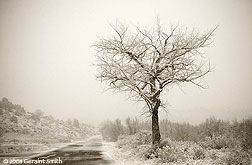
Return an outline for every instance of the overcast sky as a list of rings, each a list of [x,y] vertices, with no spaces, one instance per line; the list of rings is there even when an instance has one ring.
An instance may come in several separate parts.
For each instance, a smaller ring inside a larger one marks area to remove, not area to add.
[[[215,67],[214,71],[206,76],[209,88],[204,90],[191,85],[183,85],[182,90],[177,87],[173,88],[162,98],[169,103],[169,112],[161,114],[161,118],[167,118],[173,121],[184,121],[196,124],[211,116],[227,120],[240,119],[252,116],[252,56],[251,52],[252,44],[252,1],[248,0],[187,0],[183,1],[153,0],[78,0],[35,0],[0,0],[0,97],[7,97],[10,101],[22,105],[29,111],[40,109],[49,115],[64,119],[71,118],[77,118],[84,122],[92,124],[100,123],[102,120],[119,118],[123,119],[129,116],[140,116],[142,109],[142,104],[128,100],[126,94],[109,91],[104,92],[104,86],[95,79],[96,70],[95,65],[94,51],[91,45],[97,40],[97,36],[109,36],[111,32],[110,24],[117,20],[131,24],[139,25],[143,27],[152,27],[155,23],[158,15],[162,25],[168,27],[172,24],[178,24],[185,27],[197,28],[203,32],[218,25],[212,45],[204,50],[206,56],[210,57],[211,63]]]

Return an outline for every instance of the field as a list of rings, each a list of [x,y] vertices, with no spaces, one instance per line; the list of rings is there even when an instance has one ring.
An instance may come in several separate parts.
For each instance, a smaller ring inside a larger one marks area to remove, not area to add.
[[[109,135],[103,136],[108,140],[115,142],[105,143],[111,156],[119,162],[125,162],[125,164],[165,164],[178,165],[182,164],[209,165],[248,165],[252,164],[252,135],[251,137],[252,129],[252,119],[242,120],[244,121],[230,123],[215,119],[216,118],[206,119],[205,122],[197,126],[193,126],[187,123],[173,123],[166,120],[161,121],[160,123],[162,138],[159,146],[152,146],[151,130],[142,130],[148,127],[149,122],[136,122],[135,126],[131,125],[132,128],[135,127],[136,131],[129,135],[129,130],[127,126],[120,125],[118,128],[122,129],[119,135],[112,131],[110,139]],[[105,124],[107,131],[110,130],[120,130],[116,128],[120,122],[116,121]],[[103,134],[107,133],[102,128]],[[114,138],[115,134],[119,137]],[[107,128],[109,126],[115,128]]]

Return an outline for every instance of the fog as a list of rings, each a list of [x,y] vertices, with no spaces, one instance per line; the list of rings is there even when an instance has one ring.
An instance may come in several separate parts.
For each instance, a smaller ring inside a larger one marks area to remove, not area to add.
[[[205,79],[208,83],[209,89],[201,89],[192,85],[185,84],[180,87],[174,87],[162,97],[169,103],[167,113],[162,112],[160,117],[179,122],[188,122],[196,124],[211,116],[226,120],[230,120],[246,118],[252,115],[252,67],[251,62],[252,34],[251,30],[252,24],[252,2],[248,0],[211,0],[203,1],[197,0],[183,1],[151,0],[145,1],[141,0],[137,1],[129,0],[125,1],[111,0],[103,1],[93,0],[79,1],[63,0],[59,1],[41,0],[34,1],[30,0],[0,0],[0,97],[6,97],[14,103],[24,106],[26,110],[31,111],[41,109],[47,114],[61,119],[76,118],[86,123],[93,124],[99,124],[102,120],[138,116],[144,118],[148,116],[141,116],[144,104],[131,101],[125,93],[118,93],[111,91],[105,91],[105,86],[95,79],[96,70],[94,52],[91,46],[96,40],[98,36],[109,36],[112,30],[110,24],[117,20],[130,24],[138,25],[142,27],[152,27],[155,23],[158,15],[163,26],[168,28],[172,24],[198,29],[203,32],[218,25],[212,45],[204,49],[205,55],[210,58],[214,71],[208,74]]]

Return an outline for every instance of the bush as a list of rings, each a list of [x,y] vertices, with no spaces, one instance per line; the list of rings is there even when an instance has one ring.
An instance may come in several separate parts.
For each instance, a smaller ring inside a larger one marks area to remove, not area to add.
[[[244,120],[240,123],[237,123],[237,125],[235,129],[236,135],[241,142],[242,144],[243,149],[247,150],[252,149],[252,118]]]
[[[16,116],[11,116],[10,119],[11,122],[17,123],[18,120]]]
[[[134,155],[138,156],[138,157],[146,159],[144,158],[148,157],[146,155],[152,147],[150,146],[152,145],[141,145],[137,146],[137,147],[135,151],[134,150]]]
[[[160,130],[162,137],[169,138],[172,140],[181,141],[193,141],[196,139],[195,135],[197,135],[197,129],[196,127],[191,125],[188,123],[174,123],[166,119],[162,119],[164,120],[160,120]]]
[[[100,131],[102,134],[103,139],[107,141],[111,141],[114,142],[118,140],[119,135],[121,135],[123,131],[123,127],[120,120],[118,119],[113,122],[111,121],[107,121],[102,123],[102,128],[101,126]]]
[[[14,105],[10,102],[9,101],[7,98],[2,98],[2,101],[0,101],[0,108],[2,108],[8,110],[13,109]]]
[[[143,156],[145,157],[143,158],[150,159],[157,158],[161,163],[180,162],[178,163],[184,162],[188,160],[195,160],[204,159],[206,156],[204,148],[203,148],[195,143],[191,142],[174,142],[169,139],[164,139],[166,140],[161,141],[159,148],[155,148],[153,147],[148,150],[147,151]]]
[[[31,119],[37,122],[40,121],[40,118],[34,114],[32,114],[31,117]]]
[[[146,131],[142,131],[136,134],[136,136],[138,141],[138,145],[149,144],[153,143],[152,142],[152,137],[151,132]]]
[[[252,162],[252,160],[251,155],[250,155],[246,152],[242,150],[234,149],[232,149],[229,154],[225,157],[223,158],[223,162],[227,164],[228,165],[250,165]]]
[[[210,151],[209,156],[212,160],[216,160],[218,157],[216,152],[211,152]]]
[[[163,140],[162,140],[159,145],[159,148],[164,148],[162,147],[170,146],[171,148],[172,144],[172,143],[170,139],[168,138]]]
[[[5,129],[1,127],[1,124],[0,127],[0,137],[2,137],[4,135]]]
[[[213,117],[206,119],[204,123],[200,124],[201,135],[203,139],[206,137],[210,137],[212,139],[217,136],[223,135],[226,131],[228,127],[229,123],[227,122],[225,122],[221,120],[219,120]]]
[[[160,158],[160,159],[162,163],[177,162],[181,162],[185,161],[187,157],[186,156],[184,152],[177,147],[174,147],[166,146],[162,148],[163,149],[159,148],[157,150],[157,157]]]
[[[129,116],[125,121],[127,128],[128,134],[131,135],[132,135],[138,132],[139,130],[139,120],[137,118],[133,119],[132,120]]]
[[[212,149],[217,149],[228,148],[232,148],[239,144],[240,143],[231,136],[227,137],[227,135],[222,135],[217,137],[216,137],[212,139],[208,138],[207,138],[203,141],[199,142],[200,145],[205,148]]]
[[[144,131],[140,132],[134,135],[122,136],[120,136],[119,141],[118,139],[117,146],[120,148],[124,147],[131,148],[136,148],[141,145],[150,145],[152,141],[151,134],[151,133],[147,131]]]
[[[22,111],[16,110],[15,109],[14,114],[17,116],[22,116],[24,113]]]
[[[73,126],[77,128],[80,128],[80,125],[78,119],[73,119]]]
[[[157,155],[156,148],[152,147],[150,147],[150,148],[146,150],[147,151],[143,153],[142,157],[146,159],[151,159],[159,157]]]
[[[205,152],[205,151],[202,147],[198,146],[200,147],[193,148],[194,153],[193,158],[193,159],[197,160],[200,159],[204,159],[206,157]]]

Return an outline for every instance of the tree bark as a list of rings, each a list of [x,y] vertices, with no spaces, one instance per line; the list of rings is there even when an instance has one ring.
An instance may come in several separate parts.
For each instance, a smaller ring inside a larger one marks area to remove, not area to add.
[[[159,100],[161,99],[157,99],[156,103],[152,112],[152,144],[155,146],[160,144],[161,134],[160,136],[159,123],[158,110],[160,106],[161,101]]]

